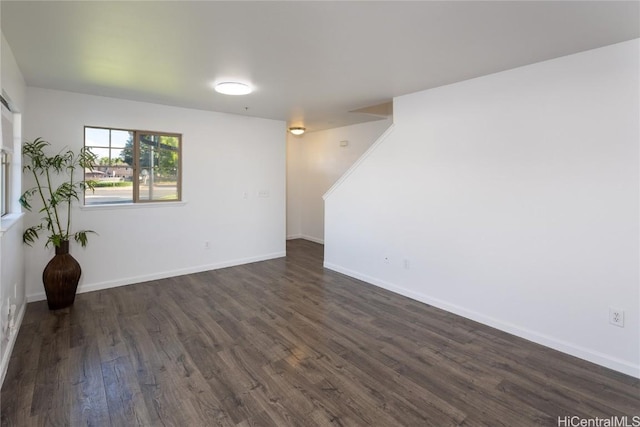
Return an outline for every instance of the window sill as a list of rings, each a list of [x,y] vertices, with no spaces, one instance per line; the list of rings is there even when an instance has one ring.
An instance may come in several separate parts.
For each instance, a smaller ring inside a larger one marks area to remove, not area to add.
[[[137,209],[157,208],[170,207],[179,207],[184,206],[188,203],[185,201],[178,201],[176,202],[159,202],[137,203],[121,203],[107,204],[85,205],[80,206],[80,209],[84,211],[105,210]]]
[[[20,218],[24,217],[24,213],[15,213],[13,214],[8,214],[0,218],[0,236],[1,236],[19,222]]]

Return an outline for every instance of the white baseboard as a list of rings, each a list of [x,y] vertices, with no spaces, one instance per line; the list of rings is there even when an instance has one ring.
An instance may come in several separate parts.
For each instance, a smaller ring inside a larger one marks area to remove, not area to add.
[[[84,284],[78,287],[77,293],[83,293],[123,286],[144,282],[206,271],[214,270],[278,258],[286,256],[286,252],[278,252],[254,257],[238,259],[217,263],[167,271],[146,275],[134,276],[113,280],[90,284]],[[27,295],[27,302],[41,301],[46,299],[46,295],[44,291]]]
[[[495,328],[514,335],[573,356],[574,356],[640,379],[640,366],[593,350],[565,342],[551,336],[527,329],[483,314],[424,294],[415,292],[373,277],[368,276],[332,263],[325,262],[324,267],[410,298]]]
[[[321,244],[324,244],[324,240],[322,239],[307,235],[301,234],[295,234],[297,235],[293,235],[287,236],[287,240],[302,239]]]
[[[26,300],[21,306],[20,310],[16,319],[15,327],[11,332],[9,338],[8,344],[0,362],[0,387],[1,387],[5,378],[13,349],[23,320],[26,309]]]
[[[312,236],[306,235],[302,235],[302,237],[301,238],[309,241],[324,245],[324,240],[320,238],[317,238]]]

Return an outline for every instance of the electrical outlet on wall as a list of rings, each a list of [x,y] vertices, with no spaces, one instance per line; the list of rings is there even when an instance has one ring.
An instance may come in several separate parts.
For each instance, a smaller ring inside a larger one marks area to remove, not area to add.
[[[620,309],[610,307],[609,310],[609,323],[616,326],[623,327],[624,327],[624,311]]]

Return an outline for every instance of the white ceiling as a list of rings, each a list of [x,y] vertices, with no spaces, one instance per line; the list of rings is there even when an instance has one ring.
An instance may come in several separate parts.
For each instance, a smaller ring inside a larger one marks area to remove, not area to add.
[[[434,1],[308,2],[110,1],[1,1],[1,29],[8,41],[28,85],[179,106],[284,120],[290,125],[303,125],[312,131],[376,119],[375,116],[350,111],[386,102],[397,96],[606,45],[640,37],[640,2],[555,1],[441,2]],[[255,92],[242,98],[219,95],[211,89],[212,82],[230,79],[246,80],[255,86]]]

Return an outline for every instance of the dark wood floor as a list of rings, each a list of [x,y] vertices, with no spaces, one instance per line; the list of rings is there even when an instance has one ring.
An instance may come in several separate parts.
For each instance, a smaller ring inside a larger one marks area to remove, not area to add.
[[[584,418],[640,415],[640,389],[639,380],[548,349],[322,268],[322,246],[302,240],[288,242],[286,258],[78,295],[74,308],[51,313],[43,302],[29,304],[1,393],[2,426],[80,425],[103,426],[309,426],[342,425],[411,426],[484,425],[497,426],[558,425],[558,417],[579,416]]]

